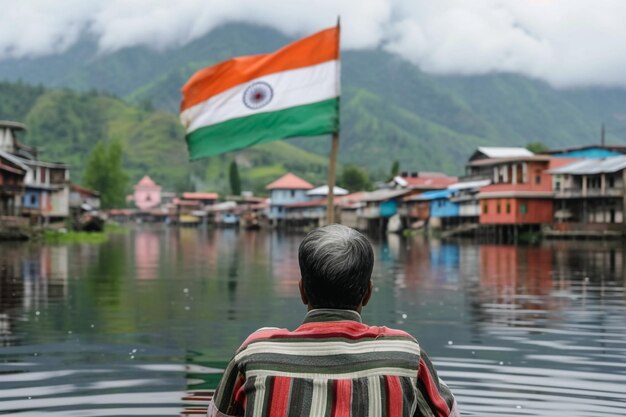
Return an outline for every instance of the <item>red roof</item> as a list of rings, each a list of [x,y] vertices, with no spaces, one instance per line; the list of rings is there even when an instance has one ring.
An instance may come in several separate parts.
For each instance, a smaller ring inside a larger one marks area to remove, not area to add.
[[[458,177],[434,176],[419,176],[417,177],[402,177],[403,180],[407,182],[408,188],[419,189],[441,189],[446,188],[450,185],[458,182]]]
[[[218,195],[217,193],[203,192],[184,192],[182,196],[184,198],[182,199],[191,200],[217,200],[219,196]]]
[[[306,190],[314,188],[314,186],[308,182],[302,179],[291,173],[288,173],[266,186],[266,190],[283,189],[288,189],[292,190],[301,189]]]
[[[185,200],[177,198],[174,198],[172,201],[173,204],[179,206],[193,207],[197,207],[200,203],[197,201],[189,200]]]
[[[83,187],[77,184],[72,183],[71,186],[71,190],[79,193],[83,195],[87,195],[95,197],[99,197],[100,193],[94,190],[89,189],[85,187]]]

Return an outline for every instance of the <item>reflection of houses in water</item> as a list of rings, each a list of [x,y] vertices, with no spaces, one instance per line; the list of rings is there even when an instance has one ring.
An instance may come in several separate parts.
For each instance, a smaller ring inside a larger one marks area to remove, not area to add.
[[[442,241],[413,239],[407,249],[404,264],[407,286],[414,287],[418,287],[435,286],[442,283],[457,283],[459,280],[459,262],[461,250],[459,245],[454,243],[442,243]],[[431,277],[430,282],[422,280],[423,277]]]
[[[553,257],[551,251],[540,247],[527,247],[503,245],[481,245],[480,250],[480,283],[482,288],[490,288],[497,294],[502,295],[506,294],[545,295],[549,294],[552,289],[552,263]]]
[[[20,245],[15,248],[3,247],[0,258],[0,345],[13,345],[13,323],[21,308],[26,311],[38,309],[40,305],[46,305],[50,299],[61,299],[67,297],[68,263],[68,248],[64,246],[50,246],[44,247],[28,256],[24,256],[25,248]]]
[[[301,239],[293,239],[279,233],[273,233],[270,238],[271,246],[271,267],[272,273],[277,280],[275,286],[278,295],[292,297],[297,295],[299,291],[298,285],[300,278],[300,272],[298,260],[298,250]]]
[[[560,305],[559,299],[549,297],[554,287],[552,274],[553,270],[553,254],[550,249],[539,247],[526,247],[502,245],[482,245],[480,249],[479,295],[480,303],[480,308],[486,320],[505,321],[513,325],[520,322],[527,326],[536,326],[536,318],[544,319],[546,311],[558,309]]]
[[[149,230],[141,230],[136,232],[134,244],[135,258],[136,275],[138,279],[147,280],[156,278],[158,274],[159,261],[160,255],[160,246],[161,238],[157,232]]]
[[[22,260],[22,274],[24,289],[23,306],[27,309],[37,308],[42,303],[46,304],[49,299],[64,298],[67,296],[68,262],[68,246],[47,246],[41,248],[37,256],[33,258],[27,257]]]

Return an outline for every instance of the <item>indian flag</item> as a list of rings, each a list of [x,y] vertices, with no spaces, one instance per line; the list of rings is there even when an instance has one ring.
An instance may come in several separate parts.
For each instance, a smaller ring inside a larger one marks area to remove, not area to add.
[[[308,136],[315,136],[337,132],[339,127],[339,31],[339,27],[327,29],[291,44],[271,54],[237,57],[201,70],[194,74],[182,88],[181,121],[186,129],[186,137],[191,160],[244,148],[279,139]]]

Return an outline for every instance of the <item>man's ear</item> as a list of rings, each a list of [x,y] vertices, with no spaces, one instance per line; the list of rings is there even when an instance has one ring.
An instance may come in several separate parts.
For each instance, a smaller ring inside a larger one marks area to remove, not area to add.
[[[373,285],[371,280],[370,280],[368,289],[367,290],[362,300],[361,306],[366,306],[370,299],[372,295],[373,291]]]
[[[299,282],[299,288],[301,299],[303,303],[303,304],[308,305],[308,297],[306,293],[304,288],[302,278]]]

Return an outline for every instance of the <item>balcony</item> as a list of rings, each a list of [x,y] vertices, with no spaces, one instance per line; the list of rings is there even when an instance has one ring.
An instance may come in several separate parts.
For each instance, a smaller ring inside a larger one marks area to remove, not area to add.
[[[569,188],[564,188],[555,192],[555,198],[618,198],[623,196],[624,192],[623,188],[608,188],[604,190],[597,188],[589,188],[583,193],[582,188],[576,187],[571,187]]]

